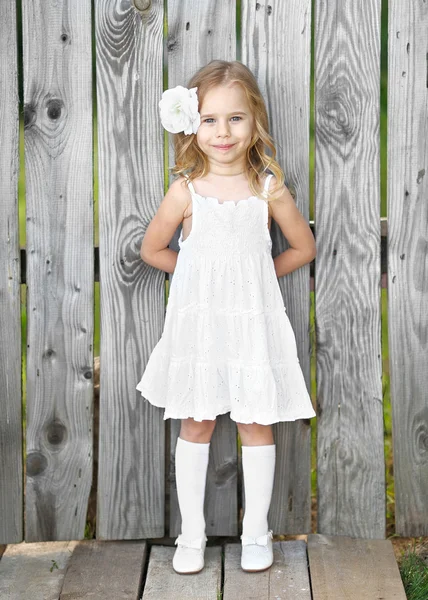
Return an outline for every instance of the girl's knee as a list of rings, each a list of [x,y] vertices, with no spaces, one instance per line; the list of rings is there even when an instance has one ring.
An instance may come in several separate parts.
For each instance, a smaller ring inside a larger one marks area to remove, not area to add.
[[[212,420],[195,421],[192,417],[187,419],[182,419],[181,421],[180,438],[193,442],[206,443],[210,441],[216,424],[216,419]]]
[[[263,425],[256,423],[237,423],[237,426],[242,445],[259,445],[274,444],[272,425]]]

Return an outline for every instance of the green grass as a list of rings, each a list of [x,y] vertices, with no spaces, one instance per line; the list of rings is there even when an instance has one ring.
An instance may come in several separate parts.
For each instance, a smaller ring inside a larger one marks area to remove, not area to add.
[[[412,548],[404,552],[399,562],[399,568],[406,594],[408,600],[428,600],[428,547],[422,554],[421,549],[417,549],[416,544],[416,540],[414,540]]]

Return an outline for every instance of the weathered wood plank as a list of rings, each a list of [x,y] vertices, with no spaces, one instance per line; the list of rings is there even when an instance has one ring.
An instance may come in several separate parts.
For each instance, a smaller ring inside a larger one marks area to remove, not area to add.
[[[27,350],[26,523],[25,540],[32,541],[83,538],[92,476],[93,331],[93,289],[94,285],[93,240],[91,15],[91,1],[85,0],[77,3],[66,0],[50,3],[39,0],[24,0],[22,4],[23,42],[26,199],[27,280]]]
[[[223,600],[311,600],[311,594],[306,554],[306,543],[302,540],[284,542],[274,542],[273,546],[274,556],[274,562],[269,570],[258,573],[248,573],[243,571],[240,565],[241,557],[241,544],[225,544],[224,587]]]
[[[382,287],[386,289],[386,280],[387,268],[386,261],[387,239],[387,217],[381,217],[381,257],[382,279]],[[26,283],[26,250],[22,246],[20,249],[21,263],[21,282],[22,284]],[[98,246],[94,246],[94,281],[99,283],[99,250]],[[314,260],[310,264],[310,270],[311,292],[313,289],[313,282]],[[313,233],[315,236],[315,229],[313,219],[308,222]]]
[[[203,0],[196,2],[192,0],[168,0],[168,87],[179,85],[186,85],[190,77],[198,69],[213,59],[232,60],[236,59],[235,3],[222,3]],[[230,418],[229,413],[218,417],[214,433],[211,441],[205,500],[206,535],[238,535],[237,484],[237,438],[236,425]],[[172,419],[170,431],[170,536],[178,535],[181,530],[181,518],[178,505],[175,478],[175,448],[180,429],[180,420]],[[181,227],[179,227],[170,245],[175,251],[179,250],[178,243]],[[170,166],[174,164],[172,148],[170,148],[169,160]]]
[[[162,88],[162,46],[163,2],[159,0],[148,3],[148,11],[137,12],[130,1],[101,0],[95,4],[96,22],[98,105],[99,211],[101,317],[100,364],[100,441],[97,514],[97,537],[105,539],[131,539],[164,536],[164,426],[161,410],[147,403],[135,388],[145,367],[151,349],[160,335],[164,318],[164,274],[143,262],[139,256],[145,226],[156,211],[163,193],[163,137],[158,116],[158,102]]]
[[[205,566],[198,574],[186,575],[176,573],[172,566],[172,560],[176,547],[168,547],[152,545],[147,574],[142,600],[218,600],[221,587],[221,547],[206,547],[205,552]]]
[[[311,2],[298,0],[283,3],[279,0],[260,2],[242,0],[242,60],[254,73],[267,103],[272,135],[276,143],[278,154],[277,158],[285,173],[285,182],[294,196],[299,210],[309,220],[309,154],[310,78]],[[277,453],[274,488],[269,514],[269,524],[275,533],[301,534],[310,531],[311,492],[310,475],[311,467],[310,420],[301,420],[294,422],[274,424],[273,429]],[[310,359],[311,353],[309,331],[310,304],[309,299],[309,264],[278,280],[284,301],[296,338],[300,363],[310,392]],[[289,246],[277,223],[272,219],[271,234],[273,244],[272,255],[277,256]]]
[[[206,525],[206,532],[207,536],[237,535],[238,531],[237,483],[238,473],[237,438],[236,427],[227,414],[218,416],[216,425],[211,440],[204,505],[204,514]],[[178,505],[175,471],[175,450],[179,433],[179,420],[177,426],[171,426],[171,455],[169,476],[170,486],[170,536],[178,535],[181,530],[181,518]]]
[[[0,597],[4,600],[58,600],[59,598],[65,575],[74,549],[78,541],[62,542],[26,543],[8,545],[0,561]]]
[[[22,442],[21,377],[21,329],[20,306],[20,264],[18,202],[19,148],[19,100],[18,95],[16,6],[14,2],[1,2],[0,7],[0,137],[2,148],[0,155],[0,193],[2,212],[0,224],[0,403],[2,414],[0,421],[0,543],[16,543],[21,541],[23,536]]]
[[[140,600],[141,581],[147,554],[147,545],[145,541],[116,541],[102,542],[91,540],[79,542],[74,548],[64,580],[59,600],[79,600],[92,599],[113,600]]]
[[[333,598],[345,598],[349,600],[377,600],[381,598],[389,600],[406,600],[406,596],[391,542],[387,540],[357,539],[344,536],[333,537],[311,533],[308,537],[308,552],[313,600],[329,600]]]
[[[318,426],[317,443],[318,531],[327,534],[343,534],[366,538],[383,538],[385,534],[385,486],[380,309],[380,211],[379,158],[380,18],[381,0],[376,0],[368,4],[317,1],[315,32],[315,72],[316,224],[317,248],[315,285],[316,307]]]
[[[388,210],[389,224],[388,247],[388,336],[391,368],[390,375],[393,428],[395,504],[395,517],[396,533],[403,536],[428,536],[428,405],[427,401],[428,377],[428,345],[427,341],[428,321],[428,119],[427,55],[428,17],[427,4],[421,0],[401,3],[393,0],[389,5],[388,100]]]

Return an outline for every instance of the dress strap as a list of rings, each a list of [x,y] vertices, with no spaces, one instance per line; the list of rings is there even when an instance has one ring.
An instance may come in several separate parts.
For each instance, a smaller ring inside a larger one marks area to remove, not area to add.
[[[266,177],[264,187],[264,192],[268,193],[270,181],[273,176],[273,174],[270,174]]]
[[[192,183],[188,177],[189,176],[185,176],[187,184],[187,185],[189,189],[192,194],[196,194],[196,192]]]

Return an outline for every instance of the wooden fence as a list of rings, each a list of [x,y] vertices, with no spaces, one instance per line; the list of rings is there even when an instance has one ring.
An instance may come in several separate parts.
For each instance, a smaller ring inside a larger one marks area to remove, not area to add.
[[[314,277],[316,328],[316,400],[318,533],[371,538],[385,538],[385,475],[381,346],[380,93],[380,0],[335,1],[281,0],[231,2],[203,0],[134,0],[75,0],[22,0],[22,30],[14,1],[0,3],[0,204],[0,543],[83,539],[93,469],[94,280],[100,280],[101,304],[100,395],[97,502],[97,538],[102,539],[136,539],[178,535],[180,523],[174,475],[174,454],[180,421],[163,421],[163,411],[143,401],[135,387],[163,327],[165,274],[142,262],[139,253],[142,237],[164,194],[164,134],[157,114],[165,66],[168,70],[168,87],[185,83],[192,72],[213,58],[240,59],[254,71],[266,99],[281,164],[300,210],[308,219],[311,25],[314,20],[315,108],[315,215],[317,250]],[[408,536],[428,535],[428,279],[427,74],[428,4],[423,0],[389,1],[388,130],[388,232],[387,243],[388,328],[393,426],[396,533]],[[310,422],[304,420],[273,425],[278,460],[269,523],[275,533],[298,534],[310,532],[311,490]],[[207,535],[238,535],[241,482],[235,423],[225,414],[219,417],[212,441],[206,493]],[[279,280],[286,308],[296,335],[301,366],[310,390],[310,352],[309,319],[310,265]],[[18,39],[22,39],[26,200],[26,247],[20,254],[17,189],[19,158]],[[92,22],[95,29],[99,194],[99,247],[94,250]],[[20,282],[27,285],[26,430],[22,431]],[[274,257],[288,246],[275,221],[272,232]],[[169,514],[165,515],[165,496],[169,490]],[[178,232],[170,246],[177,250]]]

